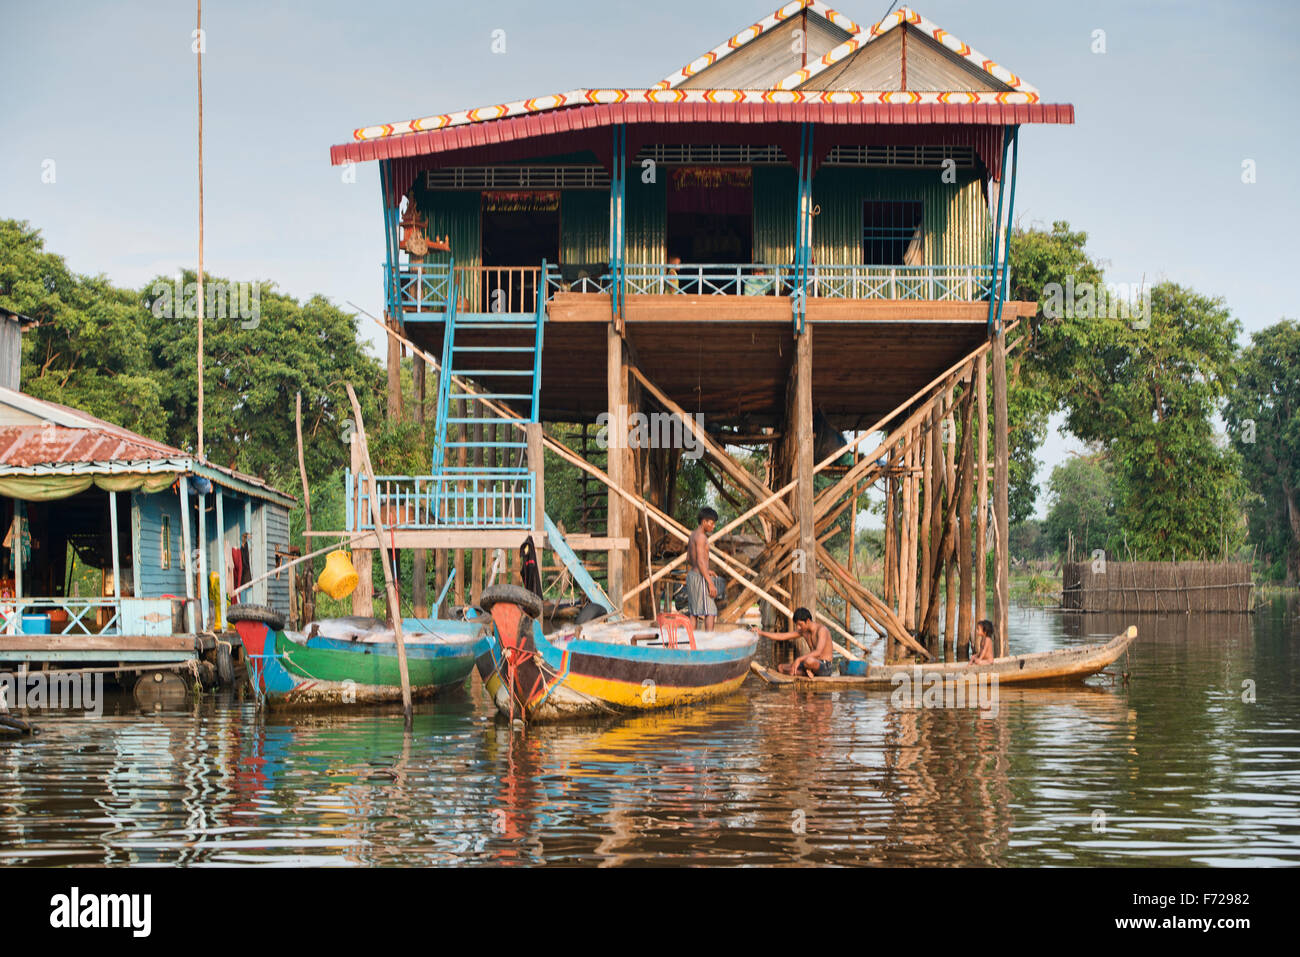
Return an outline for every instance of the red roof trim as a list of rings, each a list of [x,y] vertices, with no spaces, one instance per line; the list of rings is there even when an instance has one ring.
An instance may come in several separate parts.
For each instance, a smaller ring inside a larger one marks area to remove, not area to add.
[[[1075,111],[1071,104],[890,104],[872,103],[850,104],[711,104],[705,103],[649,104],[589,104],[546,113],[553,126],[543,125],[536,116],[513,117],[387,138],[338,144],[330,148],[331,164],[427,155],[529,139],[534,137],[629,123],[738,124],[815,122],[831,125],[877,124],[963,124],[999,126],[1038,123],[1073,124]]]

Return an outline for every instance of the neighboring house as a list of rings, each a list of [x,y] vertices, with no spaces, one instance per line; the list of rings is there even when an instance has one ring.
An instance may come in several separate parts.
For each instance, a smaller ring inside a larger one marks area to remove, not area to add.
[[[6,530],[0,572],[0,661],[56,659],[40,655],[14,656],[14,635],[23,631],[68,636],[118,636],[119,641],[87,640],[57,646],[57,660],[169,660],[166,653],[195,647],[193,636],[224,620],[224,597],[232,587],[227,558],[232,548],[248,547],[251,578],[275,569],[286,560],[289,547],[289,511],[295,500],[256,478],[198,460],[195,456],[71,408],[0,387],[0,526]],[[290,612],[290,573],[286,571],[251,587],[245,599]],[[200,583],[214,573],[223,581],[215,608]],[[163,639],[176,635],[175,649]]]
[[[28,327],[36,325],[36,320],[0,306],[0,387],[16,390],[20,388],[20,377],[22,342],[22,334]]]

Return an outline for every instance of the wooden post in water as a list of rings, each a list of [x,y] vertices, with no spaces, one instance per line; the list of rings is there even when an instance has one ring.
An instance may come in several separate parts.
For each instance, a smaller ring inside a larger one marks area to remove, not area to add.
[[[613,322],[607,327],[607,410],[610,422],[608,431],[607,466],[606,471],[613,485],[623,488],[630,479],[624,416],[627,410],[627,377],[622,336]],[[612,539],[632,536],[633,532],[628,517],[629,510],[611,488],[607,497],[607,536]],[[608,574],[607,593],[617,612],[623,608],[624,578],[624,557],[620,550],[612,547],[608,552]]]
[[[305,465],[304,446],[302,434],[302,398],[300,390],[295,397],[295,421],[297,456],[304,501],[305,542],[311,543],[312,519],[310,492]],[[302,594],[302,622],[311,621],[314,617],[314,592],[309,585]],[[306,562],[307,578],[309,582],[314,581],[314,560]],[[291,618],[293,609],[291,600]]]
[[[794,415],[790,425],[795,429],[796,441],[793,448],[795,456],[795,475],[799,481],[794,492],[795,516],[799,529],[799,545],[804,559],[802,571],[796,571],[793,598],[796,607],[801,606],[813,611],[817,608],[817,563],[814,509],[814,447],[812,389],[812,328],[809,324],[796,339]]]
[[[1000,658],[1008,653],[1009,595],[1009,532],[1008,523],[1009,437],[1005,329],[999,328],[995,333],[992,350],[995,435],[994,507],[996,527],[995,590],[995,625],[997,632],[997,654]]]
[[[352,614],[361,617],[373,617],[373,566],[372,551],[368,549],[353,548],[352,553],[353,563],[358,576],[358,583],[352,594]],[[353,503],[353,512],[358,529],[363,521],[361,502],[363,490],[367,491],[370,499],[374,499],[377,490],[365,478],[358,436],[360,424],[359,420],[351,436],[350,447],[351,473],[354,477],[355,496]]]
[[[390,563],[386,555],[381,562],[384,574],[389,616],[395,636],[404,712],[408,725],[412,717],[412,697],[406,652],[402,628],[402,617],[399,599]],[[376,538],[383,555],[384,525],[359,402],[350,383],[344,383],[356,418],[356,437],[359,445],[359,457],[371,491],[369,505]]]
[[[957,611],[955,581],[957,542],[960,536],[958,528],[951,528],[947,537],[948,546],[945,550],[945,620],[944,639],[946,660],[954,660]],[[956,417],[954,401],[954,387],[950,385],[946,392],[945,407],[946,436],[945,449],[945,489],[950,504],[958,498],[956,468]],[[962,517],[958,513],[953,520],[960,522]]]
[[[977,474],[977,517],[975,533],[975,619],[982,620],[987,619],[987,565],[988,499],[988,413],[987,390],[987,355],[981,352],[976,361],[977,410],[979,427],[979,444]]]
[[[957,558],[960,583],[959,611],[956,627],[954,653],[950,660],[954,660],[961,655],[966,640],[970,637],[972,628],[972,519],[973,469],[964,458],[958,479],[958,502],[959,537],[957,548]],[[972,378],[967,380],[965,388],[967,402],[975,400],[976,381]],[[966,418],[968,430],[973,421],[969,414]],[[973,435],[969,439],[963,435],[963,442],[974,440]]]

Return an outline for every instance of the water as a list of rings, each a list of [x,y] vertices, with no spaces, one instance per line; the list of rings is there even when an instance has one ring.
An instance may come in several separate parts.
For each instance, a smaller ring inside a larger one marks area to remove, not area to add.
[[[886,691],[806,694],[747,683],[740,693],[707,706],[602,725],[540,727],[514,735],[494,718],[478,688],[420,708],[410,735],[392,710],[264,717],[228,694],[168,711],[142,713],[129,697],[115,698],[98,721],[54,713],[36,716],[43,733],[34,739],[0,742],[0,863],[58,865],[675,864],[1275,865],[1300,863],[1300,617],[1294,600],[1267,606],[1254,616],[1081,617],[1017,609],[1012,616],[1013,650],[1036,651],[1108,637],[1134,621],[1142,634],[1128,661],[1130,683],[1099,678],[1064,690],[1001,688],[996,718],[971,710],[897,710]]]

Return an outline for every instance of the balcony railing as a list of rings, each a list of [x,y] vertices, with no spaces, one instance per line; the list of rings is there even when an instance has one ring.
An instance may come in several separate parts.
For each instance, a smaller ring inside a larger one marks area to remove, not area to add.
[[[385,527],[401,530],[473,529],[508,530],[527,530],[532,528],[535,475],[530,469],[486,468],[449,469],[438,475],[383,475],[375,477],[381,519]],[[345,473],[346,528],[349,532],[374,530],[369,483],[348,469]]]
[[[821,264],[808,267],[806,292],[810,298],[880,300],[987,301],[995,282],[992,265],[938,265],[892,266]],[[614,276],[605,263],[585,267],[548,264],[544,275],[539,267],[453,267],[462,311],[521,313],[535,309],[538,283],[543,283],[548,301],[557,292],[611,294]],[[628,263],[622,269],[628,295],[757,295],[792,296],[797,288],[794,264],[700,264]],[[395,268],[401,308],[406,311],[445,312],[451,292],[452,267],[447,264],[403,264]]]
[[[988,299],[993,285],[993,267],[980,265],[912,266],[814,265],[808,269],[808,297],[813,298],[880,300],[978,301]]]

